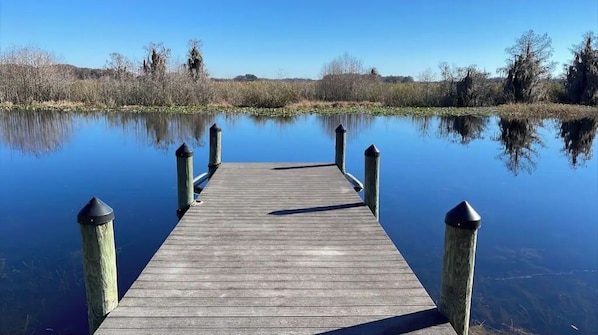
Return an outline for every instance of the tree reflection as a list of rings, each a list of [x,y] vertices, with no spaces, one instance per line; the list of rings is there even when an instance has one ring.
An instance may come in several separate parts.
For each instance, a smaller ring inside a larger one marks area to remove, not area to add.
[[[294,123],[297,119],[297,115],[274,115],[254,114],[250,114],[249,117],[255,125],[259,125],[261,126],[265,125],[269,121],[271,121],[280,127],[286,126]]]
[[[51,111],[35,110],[11,110],[0,113],[0,139],[8,148],[36,156],[42,156],[60,150],[63,146],[73,135],[75,115],[72,113]]]
[[[347,130],[346,137],[348,142],[349,141],[362,131],[371,128],[375,117],[369,114],[355,113],[347,113],[345,114],[339,114],[317,115],[316,117],[323,129],[326,135],[332,138],[335,138],[335,130],[341,123]]]
[[[531,173],[535,170],[537,164],[534,160],[537,155],[534,145],[543,145],[543,144],[537,132],[537,127],[542,122],[525,119],[518,119],[501,117],[499,121],[499,127],[500,135],[497,140],[504,146],[504,151],[499,157],[505,161],[507,169],[517,175],[523,171]]]
[[[431,125],[434,118],[434,116],[430,115],[413,115],[409,116],[410,119],[418,130],[419,133],[421,137],[429,137],[430,133]]]
[[[468,115],[463,116],[444,116],[440,117],[440,122],[438,128],[439,136],[445,138],[451,138],[451,140],[465,145],[476,139],[481,139],[483,131],[488,123],[488,117],[480,117]]]
[[[592,144],[595,137],[598,126],[595,118],[585,118],[568,121],[562,121],[560,128],[560,135],[564,142],[564,146],[562,150],[567,154],[570,164],[574,168],[584,163],[592,158]]]
[[[106,116],[109,124],[113,127],[119,127],[126,133],[132,132],[136,138],[145,143],[149,143],[156,148],[166,150],[172,145],[180,144],[182,142],[186,142],[193,147],[200,147],[204,146],[203,137],[209,127],[214,121],[214,116],[202,113],[187,114],[150,112],[134,113],[122,112],[124,113],[107,113]]]

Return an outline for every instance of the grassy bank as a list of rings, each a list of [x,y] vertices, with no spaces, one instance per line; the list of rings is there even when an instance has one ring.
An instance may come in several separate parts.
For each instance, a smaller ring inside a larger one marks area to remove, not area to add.
[[[508,104],[496,106],[480,107],[393,107],[385,106],[379,103],[363,102],[332,102],[304,101],[278,108],[238,107],[223,103],[212,103],[207,105],[193,106],[143,106],[137,105],[111,106],[96,104],[75,103],[66,101],[50,101],[48,102],[17,105],[10,103],[0,103],[0,111],[13,110],[44,110],[70,112],[123,111],[140,112],[207,113],[211,114],[222,113],[233,113],[275,117],[308,114],[362,113],[376,116],[393,115],[428,115],[447,116],[470,115],[484,116],[495,115],[514,118],[546,118],[569,119],[588,117],[593,118],[598,118],[598,106],[589,106],[548,103],[526,104]]]

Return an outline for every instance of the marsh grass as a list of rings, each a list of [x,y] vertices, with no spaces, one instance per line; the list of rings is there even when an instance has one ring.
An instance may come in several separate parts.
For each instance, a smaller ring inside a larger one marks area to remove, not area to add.
[[[88,111],[95,110],[152,110],[182,112],[210,111],[219,112],[231,110],[259,114],[332,113],[343,111],[369,113],[376,115],[405,115],[409,114],[454,115],[469,114],[482,115],[495,114],[512,116],[533,115],[541,117],[576,117],[580,114],[584,115],[595,114],[598,107],[592,107],[552,103],[561,100],[563,93],[559,83],[551,83],[551,94],[545,97],[543,103],[500,105],[504,100],[501,82],[488,82],[476,103],[478,107],[455,108],[455,82],[424,82],[386,83],[370,76],[345,76],[314,81],[259,80],[255,81],[214,81],[205,77],[195,81],[184,71],[180,70],[168,73],[159,79],[146,76],[115,78],[108,75],[93,79],[76,79],[68,67],[53,66],[47,61],[41,65],[34,62],[28,65],[19,66],[7,65],[0,67],[0,108],[42,109]]]
[[[590,117],[594,118],[598,117],[598,106],[593,106],[575,105],[555,103],[536,103],[532,104],[508,104],[497,106],[497,114],[510,117],[519,117],[532,116],[540,118],[549,118],[568,119],[584,117]]]

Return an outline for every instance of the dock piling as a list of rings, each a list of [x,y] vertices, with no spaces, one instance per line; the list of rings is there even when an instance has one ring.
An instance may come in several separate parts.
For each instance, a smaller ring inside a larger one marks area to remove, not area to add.
[[[177,214],[181,217],[184,212],[189,208],[194,199],[193,170],[193,152],[184,142],[176,151],[175,155],[177,163],[177,178],[178,200],[178,205]]]
[[[88,311],[89,333],[93,334],[105,318],[118,304],[117,272],[113,225],[114,214],[112,209],[98,198],[94,197],[78,213],[77,220],[80,225],[82,244],[83,265]]]
[[[208,166],[209,172],[209,176],[211,177],[221,163],[221,127],[220,129],[215,122],[210,128],[209,137],[210,146],[209,157],[209,162]]]
[[[364,194],[364,201],[378,220],[379,217],[379,184],[380,162],[379,163],[380,155],[380,151],[373,144],[365,150],[365,161]]]
[[[342,124],[338,124],[340,125],[335,129],[336,136],[335,149],[335,163],[342,173],[345,173],[345,150],[346,144],[346,130]]]
[[[464,200],[445,215],[446,230],[445,235],[441,291],[439,310],[449,321],[458,335],[468,335],[469,327],[476,247],[477,231],[481,224],[481,216]]]

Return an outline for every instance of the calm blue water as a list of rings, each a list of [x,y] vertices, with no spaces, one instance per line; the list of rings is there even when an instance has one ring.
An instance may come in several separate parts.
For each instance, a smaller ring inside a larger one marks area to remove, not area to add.
[[[585,120],[564,123],[556,120],[524,121],[469,117],[447,118],[372,117],[361,115],[306,116],[282,119],[226,115],[103,114],[31,113],[0,113],[0,334],[83,334],[88,332],[77,213],[92,196],[98,196],[114,209],[120,296],[124,294],[176,223],[175,149],[184,141],[193,148],[196,175],[207,170],[207,129],[215,121],[222,127],[222,161],[327,161],[334,160],[334,129],[341,121],[348,130],[347,171],[363,179],[363,151],[373,142],[381,151],[381,195],[380,222],[435,300],[439,295],[445,213],[462,200],[468,200],[483,217],[479,235],[474,288],[473,319],[498,328],[514,325],[540,333],[561,334],[596,334],[598,329],[598,171],[595,121]]]

